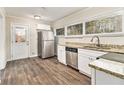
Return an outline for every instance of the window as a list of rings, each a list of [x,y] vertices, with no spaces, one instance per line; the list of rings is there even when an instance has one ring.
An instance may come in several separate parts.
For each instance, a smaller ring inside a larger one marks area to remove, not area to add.
[[[122,32],[122,16],[120,15],[116,15],[116,16],[105,18],[97,20],[93,20],[85,23],[85,28],[86,32],[84,33],[88,34],[92,34],[105,33],[120,32]]]
[[[25,42],[26,40],[26,30],[24,28],[20,27],[16,27],[15,36],[15,42],[18,43]]]
[[[81,22],[80,24],[72,25],[67,27],[67,35],[82,35],[83,30],[82,32],[82,30],[83,26]]]
[[[58,28],[60,29],[56,29],[56,35],[58,36],[62,35],[63,36],[65,32],[65,29],[63,28]]]

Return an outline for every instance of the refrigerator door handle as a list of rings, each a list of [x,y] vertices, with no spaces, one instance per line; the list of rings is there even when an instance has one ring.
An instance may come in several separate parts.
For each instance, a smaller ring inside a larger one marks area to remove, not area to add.
[[[42,40],[42,59],[44,56],[44,42]]]

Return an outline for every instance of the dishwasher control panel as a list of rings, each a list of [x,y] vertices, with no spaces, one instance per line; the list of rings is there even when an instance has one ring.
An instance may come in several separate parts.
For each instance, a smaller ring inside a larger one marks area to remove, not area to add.
[[[76,48],[66,47],[66,51],[74,52],[77,53],[78,51],[78,49]]]

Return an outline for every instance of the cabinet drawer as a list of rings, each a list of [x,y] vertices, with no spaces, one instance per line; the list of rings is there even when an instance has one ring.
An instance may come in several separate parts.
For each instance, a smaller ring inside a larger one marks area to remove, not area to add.
[[[65,51],[65,46],[58,45],[58,50]]]

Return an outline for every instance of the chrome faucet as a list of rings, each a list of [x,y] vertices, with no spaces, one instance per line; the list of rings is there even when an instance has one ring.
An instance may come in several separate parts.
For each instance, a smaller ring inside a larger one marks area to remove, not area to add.
[[[98,36],[93,36],[91,40],[92,43],[93,41],[94,40],[92,39],[97,38],[97,42],[96,46],[100,47],[100,40]]]

